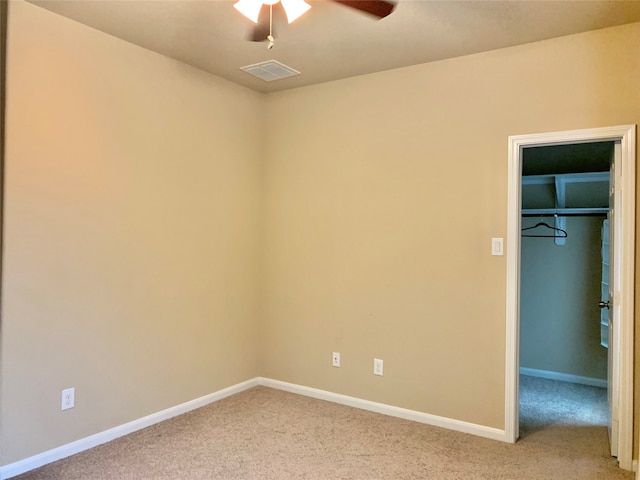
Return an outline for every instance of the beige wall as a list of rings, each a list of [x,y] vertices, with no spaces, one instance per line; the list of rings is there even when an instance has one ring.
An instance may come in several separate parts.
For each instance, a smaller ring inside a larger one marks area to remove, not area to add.
[[[640,24],[630,25],[273,94],[267,98],[267,115],[278,120],[269,131],[266,195],[264,350],[264,375],[283,380],[497,428],[504,428],[505,320],[505,257],[490,256],[490,237],[506,237],[507,200],[507,137],[511,135],[640,123],[640,57],[632,46],[640,44]],[[385,360],[385,377],[372,376],[373,357]],[[341,351],[343,367],[331,368],[331,351]]]
[[[2,314],[2,461],[4,465],[257,376],[257,352],[260,161],[262,96],[182,64],[88,28],[25,2],[11,2],[9,15],[5,238]],[[60,412],[60,391],[67,387],[76,387],[76,408]]]
[[[564,245],[555,245],[553,238],[521,238],[520,366],[530,368],[606,380],[607,376],[607,349],[600,345],[600,310],[597,304],[600,298],[602,271],[601,246],[601,232],[603,217],[568,217],[566,221],[567,238]],[[522,219],[522,227],[534,226],[541,219],[531,217]],[[537,229],[537,234],[544,233],[544,229]]]

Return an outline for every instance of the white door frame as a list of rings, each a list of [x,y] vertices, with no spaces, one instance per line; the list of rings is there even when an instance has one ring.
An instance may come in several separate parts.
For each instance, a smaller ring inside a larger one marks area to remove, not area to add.
[[[634,326],[635,221],[635,125],[619,126],[537,134],[509,136],[508,188],[506,327],[505,417],[505,441],[515,443],[519,435],[519,343],[520,309],[520,264],[521,192],[522,154],[524,147],[568,144],[603,141],[621,141],[621,157],[614,160],[616,173],[615,188],[620,199],[615,212],[620,249],[620,271],[617,276],[620,284],[614,293],[614,304],[619,310],[618,332],[620,336],[619,351],[619,424],[618,459],[620,467],[627,470],[632,470],[633,446]]]

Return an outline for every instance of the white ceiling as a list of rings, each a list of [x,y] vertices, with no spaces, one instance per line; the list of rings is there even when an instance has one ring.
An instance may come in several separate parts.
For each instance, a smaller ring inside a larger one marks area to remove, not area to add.
[[[274,18],[276,43],[272,50],[267,50],[266,43],[246,42],[246,37],[253,24],[234,9],[232,0],[31,0],[32,3],[117,37],[189,64],[260,92],[271,92],[511,46],[591,30],[640,21],[640,0],[509,1],[399,0],[394,13],[379,21],[372,17],[329,0],[308,2],[313,6],[304,16],[289,25],[281,18]],[[299,76],[267,83],[241,71],[240,67],[273,59],[302,72]]]

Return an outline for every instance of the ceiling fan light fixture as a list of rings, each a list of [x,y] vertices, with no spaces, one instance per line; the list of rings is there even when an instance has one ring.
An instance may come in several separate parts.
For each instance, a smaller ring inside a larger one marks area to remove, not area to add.
[[[262,7],[263,3],[261,0],[239,0],[232,6],[237,10],[246,17],[257,24],[260,11]]]
[[[291,23],[312,7],[303,0],[238,0],[233,6],[237,10],[255,23],[258,23],[259,14],[263,5],[273,5],[281,1],[282,5],[284,9],[289,23]]]
[[[287,16],[288,23],[291,23],[302,15],[312,7],[304,1],[306,0],[280,0]]]

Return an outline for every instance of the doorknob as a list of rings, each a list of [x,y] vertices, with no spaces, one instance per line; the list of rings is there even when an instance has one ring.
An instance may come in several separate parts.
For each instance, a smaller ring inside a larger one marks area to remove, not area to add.
[[[609,309],[610,307],[610,303],[609,301],[603,302],[605,301],[599,301],[598,305],[600,309],[605,308]]]

